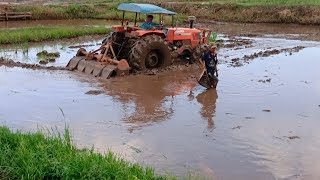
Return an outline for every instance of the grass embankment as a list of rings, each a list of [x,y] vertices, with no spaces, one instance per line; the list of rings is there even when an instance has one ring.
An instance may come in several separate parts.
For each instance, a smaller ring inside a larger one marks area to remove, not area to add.
[[[0,44],[20,43],[31,42],[35,42],[47,40],[50,40],[66,38],[72,38],[81,36],[86,35],[102,34],[106,34],[111,30],[104,27],[83,26],[79,27],[67,26],[56,26],[50,27],[52,26],[46,27],[39,26],[37,27],[24,28],[16,29],[0,29]]]
[[[57,5],[48,5],[44,6],[40,5],[23,5],[15,6],[12,10],[16,12],[32,12],[32,18],[40,20],[41,19],[73,19],[82,18],[97,19],[120,20],[122,19],[122,12],[117,10],[117,8],[120,2],[115,3],[113,2],[105,2],[102,1],[98,2],[90,2],[90,4],[79,4]],[[125,20],[133,22],[135,18],[135,13],[129,12],[125,12]],[[138,17],[138,21],[143,21],[146,15],[140,14]],[[177,15],[177,18],[181,18],[183,15]],[[157,15],[154,20],[158,22]]]
[[[204,3],[202,2],[208,3],[212,3],[229,4],[233,3],[234,4],[240,4],[249,6],[258,5],[281,5],[279,6],[285,5],[289,6],[304,5],[320,5],[320,1],[318,0],[177,0],[174,2],[188,2],[197,3],[199,2]],[[162,1],[169,2],[173,2],[170,0],[164,0]]]
[[[66,19],[85,18],[106,19],[113,20],[122,19],[122,12],[116,10],[119,3],[101,3],[97,4],[93,2],[91,4],[78,4],[56,5],[19,5],[14,7],[11,11],[18,12],[32,12],[32,19]],[[128,19],[133,20],[134,18],[134,14],[129,12],[127,17]]]
[[[12,133],[8,128],[0,127],[0,179],[149,179],[168,179],[168,178],[155,175],[154,170],[151,168],[141,166],[137,164],[133,164],[115,156],[112,152],[103,155],[96,153],[92,150],[85,149],[79,150],[72,144],[70,134],[68,130],[65,131],[64,135],[52,135],[49,137],[44,136],[41,132],[24,134],[20,132]]]
[[[320,1],[316,0],[305,0],[307,1],[299,0],[228,0],[224,1],[220,0],[210,0],[212,1],[200,2],[193,2],[191,5],[187,3],[170,3],[162,2],[148,1],[148,3],[152,3],[169,9],[173,9],[177,12],[189,15],[194,15],[198,17],[198,18],[215,20],[220,21],[258,23],[288,23],[305,24],[320,25]],[[192,1],[185,0],[188,2],[192,2]]]
[[[172,3],[165,3],[170,0],[160,1],[155,1],[139,0],[138,2],[156,4],[171,10],[178,12],[178,20],[186,19],[186,15],[194,15],[200,18],[222,21],[241,22],[257,22],[280,23],[286,23],[309,24],[320,25],[320,0],[206,0],[179,0]],[[13,8],[13,11],[22,12],[28,11],[33,13],[33,19],[62,19],[85,18],[107,19],[114,20],[122,19],[122,12],[117,11],[117,6],[123,2],[132,2],[127,0],[114,1],[110,0],[102,0],[93,2],[83,1],[79,0],[79,4],[72,4],[71,0],[64,4],[56,5],[48,5],[44,6],[38,5],[20,5]],[[135,15],[132,13],[127,13],[126,20],[133,22]],[[143,14],[139,20],[145,20]]]

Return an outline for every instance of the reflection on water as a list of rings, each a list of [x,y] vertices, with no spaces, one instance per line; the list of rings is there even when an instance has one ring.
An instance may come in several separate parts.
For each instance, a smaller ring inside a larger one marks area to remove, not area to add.
[[[94,147],[101,152],[111,149],[122,154],[128,159],[154,166],[158,172],[172,171],[176,175],[185,175],[191,169],[222,179],[289,179],[293,178],[304,179],[319,179],[320,175],[317,169],[317,163],[312,163],[315,159],[319,159],[320,135],[317,129],[320,117],[318,105],[320,101],[319,62],[319,48],[307,48],[296,55],[290,56],[277,56],[255,61],[246,66],[238,68],[230,68],[225,65],[220,66],[220,81],[217,90],[206,90],[195,82],[199,69],[193,66],[153,76],[129,76],[91,83],[94,79],[80,73],[72,72],[58,72],[35,71],[16,68],[0,68],[0,95],[2,100],[0,104],[0,123],[15,129],[34,130],[39,126],[63,128],[65,124],[69,124],[77,144],[82,147]],[[97,82],[107,93],[95,96],[84,93],[97,88]],[[302,65],[309,73],[302,73],[296,79],[296,72]],[[267,77],[273,80],[269,83],[262,83],[258,81]],[[301,139],[289,139],[288,136],[299,136]],[[298,101],[294,98],[302,95],[304,97]],[[65,119],[61,113],[60,108],[64,111]],[[269,108],[270,112],[262,111]]]
[[[216,101],[218,97],[216,89],[209,89],[211,90],[207,90],[197,95],[196,100],[202,105],[200,113],[203,118],[204,119],[208,121],[208,127],[209,129],[213,129],[214,127],[214,117],[216,109]]]
[[[259,58],[240,68],[231,68],[224,64],[219,65],[220,79],[217,90],[206,90],[198,84],[194,77],[198,77],[199,70],[196,65],[152,76],[129,76],[106,80],[98,80],[80,73],[63,71],[34,71],[25,69],[0,67],[0,123],[15,129],[34,130],[39,126],[64,128],[65,124],[69,124],[76,144],[82,147],[94,147],[101,152],[111,149],[131,160],[154,166],[157,172],[168,172],[184,176],[191,169],[218,179],[235,179],[239,180],[258,179],[320,179],[319,164],[320,135],[318,128],[320,124],[320,83],[318,67],[320,67],[319,48],[307,48],[290,56],[282,54],[271,57]],[[247,50],[233,51],[224,48],[218,53],[234,56]],[[86,95],[87,91],[100,88],[105,90],[105,94],[95,95]],[[268,43],[277,42],[277,46],[286,47],[284,40],[275,40],[269,39]],[[254,41],[261,43],[266,39],[258,38]],[[297,76],[297,69],[304,71]],[[300,41],[291,41],[290,46]],[[65,119],[61,113],[60,108],[64,111]],[[270,82],[262,81],[271,78]],[[302,45],[310,42],[301,42]],[[300,138],[289,139],[296,136]]]
[[[193,88],[197,86],[198,84],[195,78],[186,78],[186,75],[184,71],[178,70],[174,74],[169,72],[159,76],[145,76],[121,77],[111,82],[109,81],[102,81],[102,86],[106,91],[109,96],[113,97],[116,102],[120,102],[122,107],[124,108],[124,115],[122,118],[123,121],[132,125],[132,126],[129,130],[131,131],[136,128],[140,128],[144,126],[170,119],[175,110],[175,103],[177,96],[178,96],[187,92],[191,92]],[[189,71],[196,71],[193,66]]]

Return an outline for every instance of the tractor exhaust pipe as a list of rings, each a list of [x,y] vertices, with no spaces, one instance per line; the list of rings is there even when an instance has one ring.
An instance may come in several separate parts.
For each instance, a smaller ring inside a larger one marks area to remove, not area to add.
[[[196,19],[196,17],[194,16],[188,16],[189,26],[190,24],[190,29],[194,28],[193,27],[194,22]]]

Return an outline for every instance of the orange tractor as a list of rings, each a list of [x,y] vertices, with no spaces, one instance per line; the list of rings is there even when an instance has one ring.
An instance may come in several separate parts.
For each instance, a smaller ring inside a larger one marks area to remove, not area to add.
[[[130,71],[140,71],[148,69],[161,68],[171,65],[177,59],[186,59],[191,60],[200,55],[203,45],[208,43],[211,34],[211,30],[199,29],[193,28],[194,16],[189,16],[188,19],[190,23],[189,28],[180,28],[174,26],[174,16],[176,13],[154,5],[149,4],[123,3],[118,6],[118,10],[123,11],[123,17],[120,25],[112,27],[112,32],[104,39],[100,48],[92,52],[86,52],[86,50],[82,48],[78,51],[77,55],[71,59],[67,66],[71,70],[77,69],[88,74],[92,74],[95,76],[101,76],[105,78],[108,78],[114,75],[126,74]],[[159,24],[153,26],[149,30],[141,28],[137,26],[137,18],[139,13],[148,14],[159,14]],[[135,19],[132,26],[129,25],[128,21],[125,21],[125,12],[135,12]],[[164,16],[171,16],[172,22],[172,26],[167,28],[164,24]]]

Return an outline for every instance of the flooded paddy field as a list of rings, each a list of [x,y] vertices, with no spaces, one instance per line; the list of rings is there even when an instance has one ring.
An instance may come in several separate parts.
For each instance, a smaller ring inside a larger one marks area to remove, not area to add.
[[[0,66],[0,124],[25,131],[32,131],[42,128],[57,128],[62,131],[65,126],[70,127],[75,143],[80,147],[93,147],[100,152],[113,151],[132,161],[150,165],[160,173],[170,173],[182,178],[190,173],[209,179],[320,179],[319,162],[320,135],[317,128],[320,124],[320,75],[318,69],[320,65],[320,43],[314,39],[305,39],[296,32],[282,32],[278,34],[260,30],[256,36],[250,36],[256,29],[264,29],[257,25],[245,34],[240,30],[236,33],[220,30],[218,36],[222,45],[218,52],[219,56],[219,82],[217,90],[208,90],[198,85],[195,79],[200,73],[198,65],[178,66],[168,71],[158,73],[154,75],[133,75],[105,80],[94,78],[78,72],[37,70],[4,66]],[[48,63],[47,66],[65,66],[78,49],[71,46],[85,45],[88,50],[97,48],[103,37],[99,37],[70,41],[63,44],[59,40],[48,43],[32,44],[23,55],[22,49],[11,47],[2,47],[1,56],[5,56],[18,62],[31,63],[38,63],[36,53],[43,50],[60,52],[60,57],[53,63]],[[310,35],[317,33],[310,29]],[[238,27],[244,26],[238,23]]]

